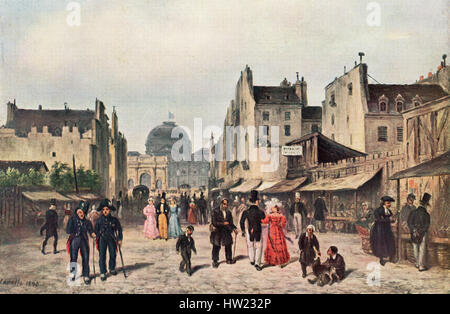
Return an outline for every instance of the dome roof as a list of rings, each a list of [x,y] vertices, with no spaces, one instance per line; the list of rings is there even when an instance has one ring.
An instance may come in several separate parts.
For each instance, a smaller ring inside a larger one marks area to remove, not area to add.
[[[172,130],[179,126],[173,121],[167,121],[162,124],[152,129],[149,133],[147,137],[146,144],[146,154],[150,155],[161,156],[170,156],[173,144],[179,140],[179,138],[172,138]],[[181,134],[180,138],[182,138]]]

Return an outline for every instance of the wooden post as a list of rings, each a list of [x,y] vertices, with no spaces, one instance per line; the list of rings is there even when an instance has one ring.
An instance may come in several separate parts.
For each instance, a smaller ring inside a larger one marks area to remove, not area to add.
[[[400,262],[402,258],[402,242],[400,230],[400,226],[401,222],[400,217],[401,217],[400,212],[400,179],[397,179],[397,212],[398,216],[397,225],[397,234],[398,240],[397,238],[398,244],[398,262]]]

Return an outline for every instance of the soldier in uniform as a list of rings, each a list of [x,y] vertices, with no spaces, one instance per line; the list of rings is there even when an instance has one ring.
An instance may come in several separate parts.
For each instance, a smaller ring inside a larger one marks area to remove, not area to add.
[[[89,208],[89,202],[81,201],[75,210],[75,214],[69,219],[67,226],[66,233],[69,234],[69,238],[67,242],[67,249],[70,256],[72,279],[73,281],[75,278],[75,267],[73,265],[77,263],[78,254],[81,253],[82,261],[82,275],[85,284],[89,284],[90,280],[89,275],[90,271],[89,266],[89,238],[88,234],[95,239],[96,235],[93,230],[92,223],[85,218]]]
[[[180,264],[180,271],[183,272],[185,268],[188,275],[190,276],[192,275],[191,260],[191,251],[193,251],[196,255],[197,253],[195,245],[195,242],[192,236],[194,229],[193,225],[189,225],[186,230],[185,234],[179,236],[176,245],[176,249],[177,253],[181,253],[182,260]]]
[[[99,257],[100,277],[102,281],[106,281],[106,252],[108,249],[109,255],[109,271],[111,275],[117,275],[117,271],[115,270],[116,264],[116,255],[117,245],[122,245],[122,241],[123,237],[122,232],[122,228],[118,218],[112,216],[110,212],[116,210],[109,200],[105,198],[101,203],[98,209],[103,213],[97,221],[95,227],[95,232],[97,236],[97,248],[99,251]]]
[[[46,220],[45,224],[40,228],[40,234],[42,237],[44,229],[46,232],[45,238],[42,245],[41,251],[45,256],[45,247],[50,237],[54,237],[53,248],[54,248],[53,253],[56,254],[58,253],[57,249],[58,235],[57,228],[58,230],[58,216],[56,210],[56,199],[50,199],[50,206],[46,213]]]

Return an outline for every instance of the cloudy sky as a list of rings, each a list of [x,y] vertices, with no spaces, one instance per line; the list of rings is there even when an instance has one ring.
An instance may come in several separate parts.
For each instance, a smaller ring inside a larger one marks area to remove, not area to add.
[[[422,75],[436,70],[443,53],[448,53],[448,2],[444,0],[375,1],[355,0],[344,1],[314,0],[229,0],[225,1],[205,0],[156,0],[126,1],[80,0],[80,26],[69,26],[67,22],[69,1],[37,0],[0,0],[0,125],[6,121],[6,102],[15,98],[20,108],[62,108],[65,101],[73,109],[94,108],[95,97],[103,100],[109,111],[116,105],[120,128],[128,139],[129,149],[143,152],[145,140],[150,129],[167,119],[169,111],[173,112],[178,124],[193,128],[193,119],[201,116],[204,125],[222,125],[227,105],[234,96],[236,83],[246,63],[253,69],[254,85],[278,85],[284,77],[293,82],[297,71],[307,80],[309,105],[320,105],[324,97],[324,87],[337,76],[342,75],[344,66],[351,67],[358,58],[358,51],[365,51],[370,74],[382,83],[412,83]],[[375,13],[379,6],[380,14],[379,25],[370,25]]]

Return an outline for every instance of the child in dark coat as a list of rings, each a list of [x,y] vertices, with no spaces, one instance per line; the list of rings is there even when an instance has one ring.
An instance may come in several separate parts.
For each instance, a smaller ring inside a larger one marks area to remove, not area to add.
[[[194,240],[192,236],[194,229],[191,225],[187,227],[185,234],[179,236],[176,245],[176,249],[177,253],[181,253],[182,260],[180,264],[180,271],[183,272],[186,266],[186,271],[189,276],[193,275],[192,274],[191,261],[191,251],[193,251],[196,255],[197,253]]]

